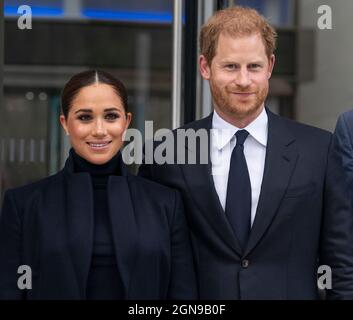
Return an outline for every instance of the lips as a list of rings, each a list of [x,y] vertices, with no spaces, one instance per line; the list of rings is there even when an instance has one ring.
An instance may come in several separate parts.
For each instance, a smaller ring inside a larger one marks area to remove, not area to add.
[[[240,98],[247,98],[253,95],[255,93],[249,92],[235,92],[231,93],[239,97]]]
[[[88,142],[86,143],[90,146],[89,147],[95,150],[101,150],[107,148],[108,146],[112,141],[104,141],[100,142]]]

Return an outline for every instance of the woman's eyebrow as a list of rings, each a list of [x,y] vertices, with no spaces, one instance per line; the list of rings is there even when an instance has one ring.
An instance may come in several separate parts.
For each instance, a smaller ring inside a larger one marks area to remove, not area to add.
[[[90,109],[80,109],[76,111],[75,114],[81,112],[88,112],[92,113],[92,110]]]
[[[113,107],[115,108],[110,108],[104,109],[104,112],[117,111],[122,111],[120,109]]]

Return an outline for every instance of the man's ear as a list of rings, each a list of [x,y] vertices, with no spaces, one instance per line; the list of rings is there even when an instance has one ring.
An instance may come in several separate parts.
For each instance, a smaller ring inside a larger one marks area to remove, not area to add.
[[[268,78],[269,80],[272,74],[273,69],[275,64],[275,56],[276,55],[272,54],[269,59],[269,71]]]
[[[70,135],[69,134],[67,126],[66,119],[64,115],[60,115],[60,122],[63,128],[66,133],[66,135]]]
[[[209,80],[210,78],[210,66],[208,64],[206,57],[204,55],[200,55],[199,60],[199,67],[201,75],[205,80]]]

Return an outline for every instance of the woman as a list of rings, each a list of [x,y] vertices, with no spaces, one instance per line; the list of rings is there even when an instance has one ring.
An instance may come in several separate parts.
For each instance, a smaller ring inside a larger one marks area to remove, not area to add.
[[[127,173],[120,152],[123,142],[123,136],[131,120],[131,115],[127,110],[127,93],[122,83],[104,71],[86,71],[72,77],[62,92],[62,113],[60,121],[71,142],[72,148],[63,170],[55,175],[35,183],[6,192],[0,220],[0,298],[5,299],[195,299],[195,282],[190,245],[181,200],[176,191]],[[17,273],[21,264],[31,267],[31,274]]]

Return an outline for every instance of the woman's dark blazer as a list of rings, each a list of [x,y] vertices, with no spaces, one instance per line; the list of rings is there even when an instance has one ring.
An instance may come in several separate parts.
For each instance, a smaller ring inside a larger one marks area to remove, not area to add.
[[[90,267],[93,244],[93,191],[89,173],[73,173],[73,159],[69,157],[63,170],[54,175],[32,184],[6,191],[0,221],[0,299],[85,299],[85,288]],[[196,286],[189,237],[184,215],[181,199],[176,191],[136,176],[129,175],[121,160],[122,176],[109,176],[107,189],[109,213],[117,262],[123,285],[125,299],[196,299]],[[29,265],[32,270],[32,289],[18,290],[17,282],[22,273],[17,273],[19,265]]]

